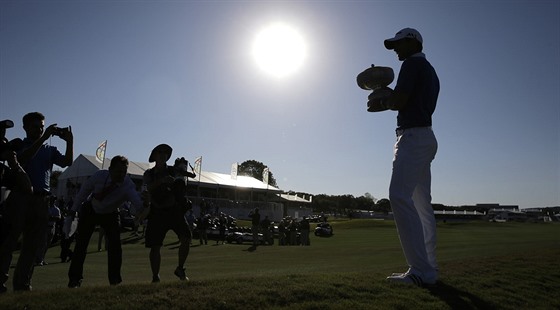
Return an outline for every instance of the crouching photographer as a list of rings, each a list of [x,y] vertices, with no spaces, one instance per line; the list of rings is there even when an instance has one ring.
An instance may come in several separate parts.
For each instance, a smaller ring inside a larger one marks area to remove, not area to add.
[[[108,278],[110,285],[117,285],[122,282],[121,270],[122,262],[122,250],[120,238],[119,207],[126,202],[130,202],[137,213],[141,212],[146,204],[136,190],[136,186],[128,174],[129,161],[125,156],[117,155],[112,158],[108,170],[99,170],[83,183],[78,193],[73,201],[72,210],[78,212],[79,220],[76,233],[76,243],[68,274],[68,288],[80,288],[84,275],[84,264],[90,239],[96,227],[100,227],[104,230],[107,244]]]
[[[150,212],[148,216],[148,225],[146,229],[145,246],[151,250],[149,255],[152,274],[152,282],[160,282],[160,277],[159,273],[161,261],[161,247],[166,234],[170,230],[174,230],[180,242],[178,254],[179,264],[173,273],[181,280],[188,280],[184,265],[188,256],[191,237],[191,233],[185,220],[184,215],[191,205],[186,195],[188,177],[196,177],[195,173],[187,171],[190,166],[186,158],[176,158],[174,166],[168,166],[167,161],[171,158],[172,148],[166,144],[160,144],[153,149],[149,158],[149,162],[155,162],[155,166],[145,171],[143,178],[150,201]]]

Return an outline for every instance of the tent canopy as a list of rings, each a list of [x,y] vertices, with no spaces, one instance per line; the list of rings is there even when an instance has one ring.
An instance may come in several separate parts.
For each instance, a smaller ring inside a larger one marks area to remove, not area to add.
[[[267,184],[255,178],[247,176],[239,176],[235,179],[232,179],[230,174],[224,174],[206,171],[201,171],[200,175],[189,179],[189,184],[198,184],[202,187],[212,187],[210,188],[220,187],[245,188],[250,189],[265,190],[276,193],[282,193],[280,189]],[[81,154],[74,160],[73,164],[62,172],[59,178],[59,182],[65,180],[82,178],[91,176],[97,171],[101,169],[108,169],[110,164],[110,159],[105,159],[103,165],[95,159],[95,156]],[[153,164],[140,162],[129,161],[128,173],[134,179],[142,179],[144,172],[153,166]]]

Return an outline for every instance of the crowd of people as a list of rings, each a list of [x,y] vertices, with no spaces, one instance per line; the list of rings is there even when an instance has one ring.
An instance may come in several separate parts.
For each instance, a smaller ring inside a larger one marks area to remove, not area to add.
[[[199,239],[199,245],[207,245],[214,240],[216,244],[223,244],[236,241],[234,233],[250,234],[251,238],[251,242],[254,247],[263,244],[273,244],[273,239],[278,239],[278,245],[282,246],[289,245],[302,245],[306,246],[310,245],[309,235],[310,231],[310,224],[308,218],[304,217],[302,220],[295,219],[289,216],[285,217],[278,223],[271,221],[267,215],[260,219],[260,214],[257,207],[248,214],[251,221],[251,226],[238,226],[235,218],[222,212],[201,214],[198,218],[194,216],[192,210],[185,215],[186,220],[193,233],[193,239]]]
[[[300,221],[291,217],[285,217],[278,225],[278,233],[279,245],[298,245],[309,246],[310,244],[309,233],[310,235],[310,225],[309,221],[307,217],[305,217]]]
[[[173,166],[166,165],[172,154],[172,148],[166,144],[160,144],[153,149],[148,160],[155,163],[154,167],[145,171],[143,179],[144,189],[139,193],[128,173],[129,160],[124,156],[119,155],[112,157],[109,169],[97,171],[81,185],[78,193],[67,203],[57,200],[51,191],[50,183],[53,166],[68,167],[73,163],[73,136],[71,127],[61,128],[54,124],[45,127],[45,116],[39,112],[30,112],[23,117],[23,128],[26,134],[24,139],[17,138],[10,141],[6,138],[6,130],[15,126],[13,120],[0,121],[1,142],[0,147],[0,186],[3,190],[0,213],[0,293],[6,292],[13,252],[19,248],[19,254],[13,275],[13,291],[30,291],[34,267],[46,265],[45,254],[56,235],[57,222],[62,228],[59,236],[61,247],[60,258],[62,262],[70,262],[68,273],[68,288],[80,287],[84,277],[84,265],[91,236],[97,228],[105,240],[108,262],[108,279],[111,286],[121,283],[122,250],[120,237],[121,229],[121,212],[124,206],[129,206],[136,219],[135,226],[147,221],[145,232],[145,244],[148,249],[153,282],[160,282],[161,247],[167,231],[173,230],[179,239],[178,264],[173,274],[181,280],[188,280],[185,265],[192,236],[188,225],[183,216],[192,205],[186,197],[186,177],[195,177],[194,173],[188,170],[190,164],[183,158],[178,158]],[[49,143],[52,137],[59,137],[67,144],[63,153]],[[75,241],[74,250],[70,245]],[[98,249],[102,248],[100,241]]]
[[[210,215],[205,213],[197,218],[193,215],[192,204],[186,195],[188,177],[195,177],[193,169],[184,158],[178,158],[173,166],[167,164],[172,154],[172,147],[166,144],[157,145],[150,154],[149,161],[156,164],[144,173],[142,190],[138,191],[136,186],[128,174],[129,161],[125,156],[117,155],[112,158],[108,169],[97,171],[82,184],[75,196],[66,201],[57,198],[52,192],[50,183],[53,166],[68,167],[73,163],[73,135],[70,127],[60,129],[56,123],[45,127],[45,116],[39,112],[32,112],[23,116],[23,126],[27,137],[9,141],[5,138],[6,130],[15,126],[11,120],[0,121],[0,131],[2,142],[0,149],[0,185],[8,191],[0,207],[0,293],[6,292],[13,252],[20,249],[13,276],[13,291],[31,291],[34,267],[48,265],[45,257],[50,245],[55,241],[60,243],[60,259],[62,263],[69,262],[68,288],[79,288],[84,278],[84,266],[91,237],[95,231],[99,231],[98,250],[107,252],[109,285],[121,284],[122,249],[120,237],[123,221],[133,219],[132,232],[140,238],[138,227],[143,226],[142,236],[149,251],[148,258],[154,283],[160,282],[161,248],[168,231],[173,230],[179,241],[178,259],[174,275],[181,280],[188,280],[186,273],[186,263],[194,233],[202,246],[208,244],[208,230],[217,244],[226,242],[227,233],[236,231],[235,219],[221,212]],[[251,213],[253,245],[257,247],[260,238],[271,241],[276,234],[280,245],[309,245],[309,222],[305,219],[299,222],[291,218],[285,218],[277,225],[266,216],[262,218],[257,207]],[[53,136],[63,140],[67,146],[63,152],[49,143]]]

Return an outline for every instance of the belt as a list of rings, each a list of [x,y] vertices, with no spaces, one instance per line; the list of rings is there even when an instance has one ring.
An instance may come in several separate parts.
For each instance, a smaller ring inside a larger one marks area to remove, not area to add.
[[[431,126],[423,126],[421,127],[408,127],[402,128],[400,127],[395,130],[397,137],[402,135],[406,132],[404,131],[415,129],[427,128],[431,128]]]

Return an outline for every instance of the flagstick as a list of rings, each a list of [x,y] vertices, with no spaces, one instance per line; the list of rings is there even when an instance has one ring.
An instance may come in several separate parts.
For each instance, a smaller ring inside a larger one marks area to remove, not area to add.
[[[266,170],[268,168],[265,168],[266,173],[266,185],[265,198],[265,202],[268,202],[268,197],[269,181],[269,171]],[[264,180],[264,174],[263,176],[263,182]]]

